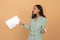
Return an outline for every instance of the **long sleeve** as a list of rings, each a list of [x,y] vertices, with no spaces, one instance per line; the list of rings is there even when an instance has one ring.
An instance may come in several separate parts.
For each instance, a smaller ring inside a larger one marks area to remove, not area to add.
[[[29,30],[30,30],[30,25],[24,24],[23,23],[23,27]]]
[[[42,31],[42,33],[46,25],[46,19],[45,17],[42,21],[42,27],[41,25]]]
[[[31,29],[31,18],[30,21],[29,25],[25,24],[23,24],[23,27],[29,30]]]

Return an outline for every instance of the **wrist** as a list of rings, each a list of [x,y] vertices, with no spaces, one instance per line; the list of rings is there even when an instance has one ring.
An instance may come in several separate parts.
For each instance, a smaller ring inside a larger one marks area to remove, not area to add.
[[[21,24],[24,26],[26,24]]]

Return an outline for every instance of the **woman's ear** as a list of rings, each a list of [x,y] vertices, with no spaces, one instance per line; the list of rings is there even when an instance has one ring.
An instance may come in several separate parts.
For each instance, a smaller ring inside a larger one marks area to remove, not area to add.
[[[38,11],[40,12],[39,8]]]

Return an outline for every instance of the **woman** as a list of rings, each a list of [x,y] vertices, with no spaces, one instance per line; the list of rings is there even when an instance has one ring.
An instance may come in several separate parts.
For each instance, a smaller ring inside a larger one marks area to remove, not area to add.
[[[42,40],[42,33],[46,32],[45,31],[44,29],[45,29],[46,22],[46,18],[44,14],[43,13],[43,9],[41,5],[36,5],[33,7],[32,14],[30,22],[30,25],[23,24],[21,21],[20,25],[24,25],[22,26],[24,27],[29,30],[30,30],[30,32],[28,40]]]

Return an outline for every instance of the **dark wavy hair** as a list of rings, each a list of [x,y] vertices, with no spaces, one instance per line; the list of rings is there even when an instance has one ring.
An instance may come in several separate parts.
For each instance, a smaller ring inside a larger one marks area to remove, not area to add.
[[[43,9],[41,5],[34,5],[40,10],[39,15],[43,17],[47,17],[43,14]],[[32,19],[36,18],[37,15],[33,13],[35,12],[32,11]]]

